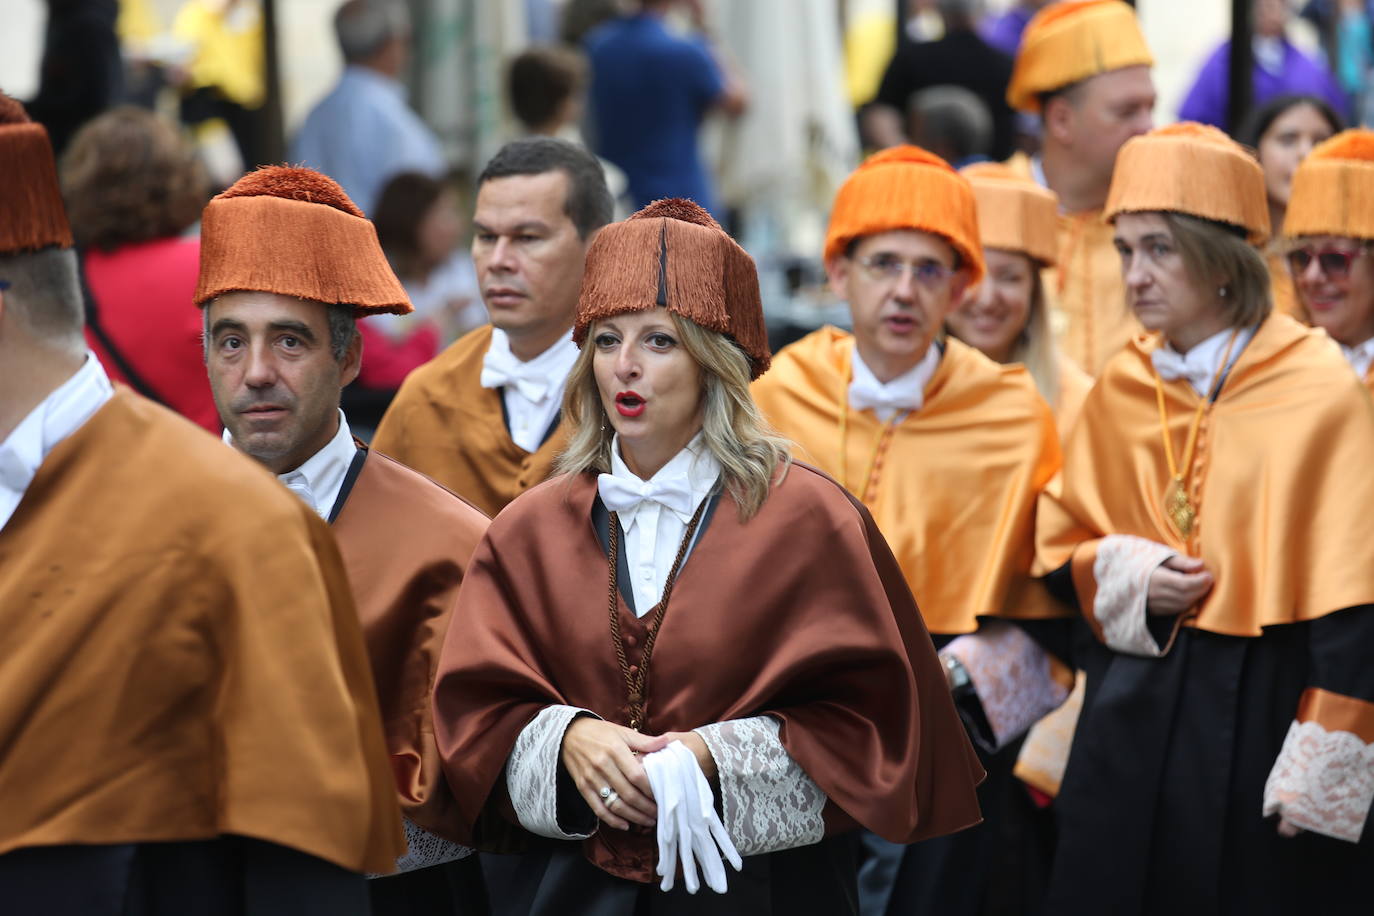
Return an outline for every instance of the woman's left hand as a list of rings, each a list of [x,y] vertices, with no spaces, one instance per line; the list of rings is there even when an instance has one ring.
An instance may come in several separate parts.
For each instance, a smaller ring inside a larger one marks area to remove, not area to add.
[[[719,774],[716,763],[710,751],[703,738],[694,731],[686,732],[669,732],[661,736],[665,746],[675,740],[680,741],[692,751],[703,773],[709,782],[714,782]]]

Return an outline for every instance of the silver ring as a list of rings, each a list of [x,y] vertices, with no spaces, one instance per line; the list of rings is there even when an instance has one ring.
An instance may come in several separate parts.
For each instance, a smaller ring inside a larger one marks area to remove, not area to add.
[[[614,794],[612,789],[608,785],[602,787],[599,791],[600,799],[607,800]]]
[[[607,798],[604,803],[609,810],[619,799],[618,794],[613,791],[608,799]]]

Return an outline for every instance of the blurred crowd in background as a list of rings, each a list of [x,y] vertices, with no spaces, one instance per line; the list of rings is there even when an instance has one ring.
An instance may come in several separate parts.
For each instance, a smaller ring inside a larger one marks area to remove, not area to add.
[[[362,322],[368,359],[345,404],[363,427],[380,414],[406,374],[485,319],[469,255],[472,178],[501,143],[525,135],[552,135],[584,143],[602,159],[621,217],[660,197],[690,197],[709,209],[756,259],[774,348],[823,323],[845,324],[846,312],[825,287],[820,245],[834,192],[866,151],[912,141],[959,165],[1038,149],[1039,119],[1014,113],[1004,97],[1021,31],[1043,0],[350,0],[6,0],[0,50],[0,87],[22,97],[53,138],[91,296],[90,342],[116,376],[218,429],[202,367],[165,364],[170,324],[137,318],[164,309],[188,316],[174,333],[199,336],[198,315],[184,307],[197,277],[196,222],[203,203],[250,167],[284,161],[312,166],[334,177],[370,218],[416,309],[412,316],[375,316]],[[1253,0],[1238,23],[1229,19],[1242,3],[1138,0],[1137,8],[1157,56],[1155,124],[1182,118],[1215,124],[1257,150],[1268,176],[1271,214],[1281,216],[1292,171],[1311,146],[1345,126],[1371,123],[1374,3],[1367,0]],[[1228,82],[1232,27],[1249,36],[1253,78],[1244,115],[1236,119]]]

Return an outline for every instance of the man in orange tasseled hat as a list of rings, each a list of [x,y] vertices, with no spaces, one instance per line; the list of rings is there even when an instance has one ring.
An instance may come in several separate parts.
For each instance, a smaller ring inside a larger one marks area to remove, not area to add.
[[[1282,229],[1288,243],[1287,259],[1296,292],[1313,325],[1323,328],[1341,346],[1343,354],[1368,387],[1374,390],[1374,259],[1370,255],[1374,242],[1374,130],[1354,129],[1338,134],[1314,148],[1295,173],[1292,193]]]
[[[368,905],[364,873],[390,870],[404,846],[366,653],[342,564],[325,524],[249,463],[189,422],[121,387],[115,390],[84,343],[81,291],[48,137],[18,103],[0,95],[0,629],[6,636],[0,659],[0,897],[7,912],[56,914],[249,913],[362,914]]]
[[[1058,195],[1060,207],[1058,267],[1046,272],[1046,287],[1055,303],[1051,323],[1065,353],[1091,375],[1096,375],[1109,357],[1126,344],[1138,326],[1125,304],[1119,261],[1112,244],[1111,229],[1100,219],[1118,150],[1126,140],[1151,129],[1155,94],[1150,74],[1153,61],[1132,8],[1120,0],[1062,0],[1045,7],[1027,24],[1006,95],[1013,108],[1041,117],[1042,149],[1036,158],[1017,153],[1008,164]]]
[[[454,802],[442,775],[432,735],[429,695],[440,648],[470,556],[488,525],[485,515],[431,480],[355,440],[340,405],[341,389],[356,377],[364,353],[355,320],[367,314],[410,312],[410,305],[379,244],[374,228],[333,179],[310,169],[272,166],[248,174],[206,205],[202,225],[202,258],[196,301],[204,310],[206,363],[226,442],[268,468],[334,530],[362,621],[410,850],[397,864],[404,874],[371,881],[373,913],[463,912],[480,893],[481,874],[468,849],[442,839]]]
[[[823,254],[832,286],[850,304],[853,334],[827,326],[777,353],[771,372],[753,385],[757,402],[774,426],[801,446],[799,455],[831,474],[868,506],[889,542],[938,646],[974,632],[985,639],[960,644],[1039,666],[1047,678],[1019,693],[1027,702],[1018,711],[998,702],[995,686],[978,671],[978,659],[963,653],[945,656],[953,687],[968,701],[973,719],[989,723],[980,733],[990,775],[979,795],[986,818],[996,819],[1015,753],[992,753],[1065,698],[1072,676],[1066,670],[1053,680],[1043,654],[1020,630],[987,616],[1038,618],[1058,613],[1042,586],[1030,579],[1035,499],[1060,466],[1060,453],[1052,414],[1024,367],[998,365],[958,339],[939,339],[945,317],[985,272],[974,195],[969,182],[941,159],[915,146],[886,149],[865,161],[842,185],[834,204]],[[888,912],[976,913],[998,830],[988,825],[905,851],[873,842],[877,861],[900,859],[896,879],[874,892],[873,906],[889,895]]]

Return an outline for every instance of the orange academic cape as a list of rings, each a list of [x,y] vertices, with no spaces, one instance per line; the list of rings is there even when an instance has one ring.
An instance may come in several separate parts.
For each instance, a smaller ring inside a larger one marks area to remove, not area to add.
[[[1140,325],[1127,305],[1120,258],[1113,244],[1113,227],[1103,220],[1101,209],[1074,213],[1060,213],[1058,220],[1058,267],[1044,269],[1042,277],[1052,305],[1050,322],[1058,343],[1065,354],[1092,376],[1099,374],[1107,360],[1128,343],[1132,336],[1140,331]],[[1030,157],[1019,152],[1006,162],[1008,166],[1028,179],[1034,178]]]
[[[1037,574],[1049,573],[1072,559],[1073,580],[1083,608],[1091,609],[1096,588],[1092,573],[1098,540],[1106,534],[1136,535],[1204,559],[1217,582],[1185,625],[1232,636],[1259,636],[1262,627],[1311,620],[1334,611],[1374,601],[1374,476],[1366,472],[1370,454],[1374,456],[1374,407],[1333,342],[1325,334],[1274,313],[1260,327],[1231,370],[1218,398],[1202,418],[1189,491],[1198,515],[1191,538],[1182,539],[1164,514],[1164,497],[1170,478],[1162,443],[1151,353],[1160,345],[1158,335],[1141,335],[1108,366],[1089,396],[1066,448],[1063,473],[1042,496],[1037,530]],[[1199,398],[1184,379],[1163,383],[1174,453],[1181,455]],[[1370,564],[1351,563],[1351,550],[1370,550]]]
[[[1041,585],[1029,578],[1034,539],[1034,511],[1038,493],[1059,468],[1060,454],[1053,417],[1024,368],[998,365],[958,340],[948,339],[937,370],[925,389],[925,404],[895,425],[881,423],[873,412],[849,409],[848,395],[854,340],[850,334],[827,326],[777,353],[770,372],[753,384],[754,399],[776,429],[801,447],[799,455],[841,481],[869,508],[897,558],[932,634],[951,635],[976,631],[979,617],[1044,618],[1063,613]]]
[[[481,365],[491,342],[492,327],[487,325],[470,332],[406,378],[379,426],[372,445],[407,466],[425,474],[472,503],[488,515],[493,517],[517,496],[551,476],[555,459],[566,443],[561,425],[531,454],[512,441],[504,419],[501,392],[480,386]]]
[[[131,843],[207,839],[230,833],[281,844],[357,872],[389,873],[404,845],[367,656],[341,560],[325,523],[260,467],[186,421],[120,387],[105,407],[49,453],[0,537],[0,731],[0,853],[39,845]]]
[[[766,713],[779,719],[784,747],[830,799],[824,811],[828,832],[864,826],[895,842],[910,842],[962,829],[980,820],[974,787],[983,774],[951,702],[943,671],[900,570],[867,511],[831,480],[805,465],[793,465],[753,519],[741,524],[736,505],[726,493],[683,565],[652,656],[643,732],[657,734]],[[465,827],[482,846],[488,820],[508,804],[503,769],[519,733],[546,705],[581,706],[617,724],[629,725],[626,690],[608,626],[608,560],[593,524],[597,477],[586,474],[552,479],[511,504],[491,525],[473,557],[458,605],[465,628],[449,630],[435,692],[436,733]],[[586,859],[611,874],[642,882],[654,880],[656,844],[652,831],[602,829],[583,843]],[[620,598],[617,606],[629,664],[640,664],[648,618],[637,618]]]
[[[430,697],[439,654],[470,556],[489,523],[479,511],[423,475],[374,450],[367,450],[360,471],[332,525],[356,602],[379,699],[383,725],[402,811],[411,821],[441,836],[451,831],[452,797],[444,780],[433,735]]]

